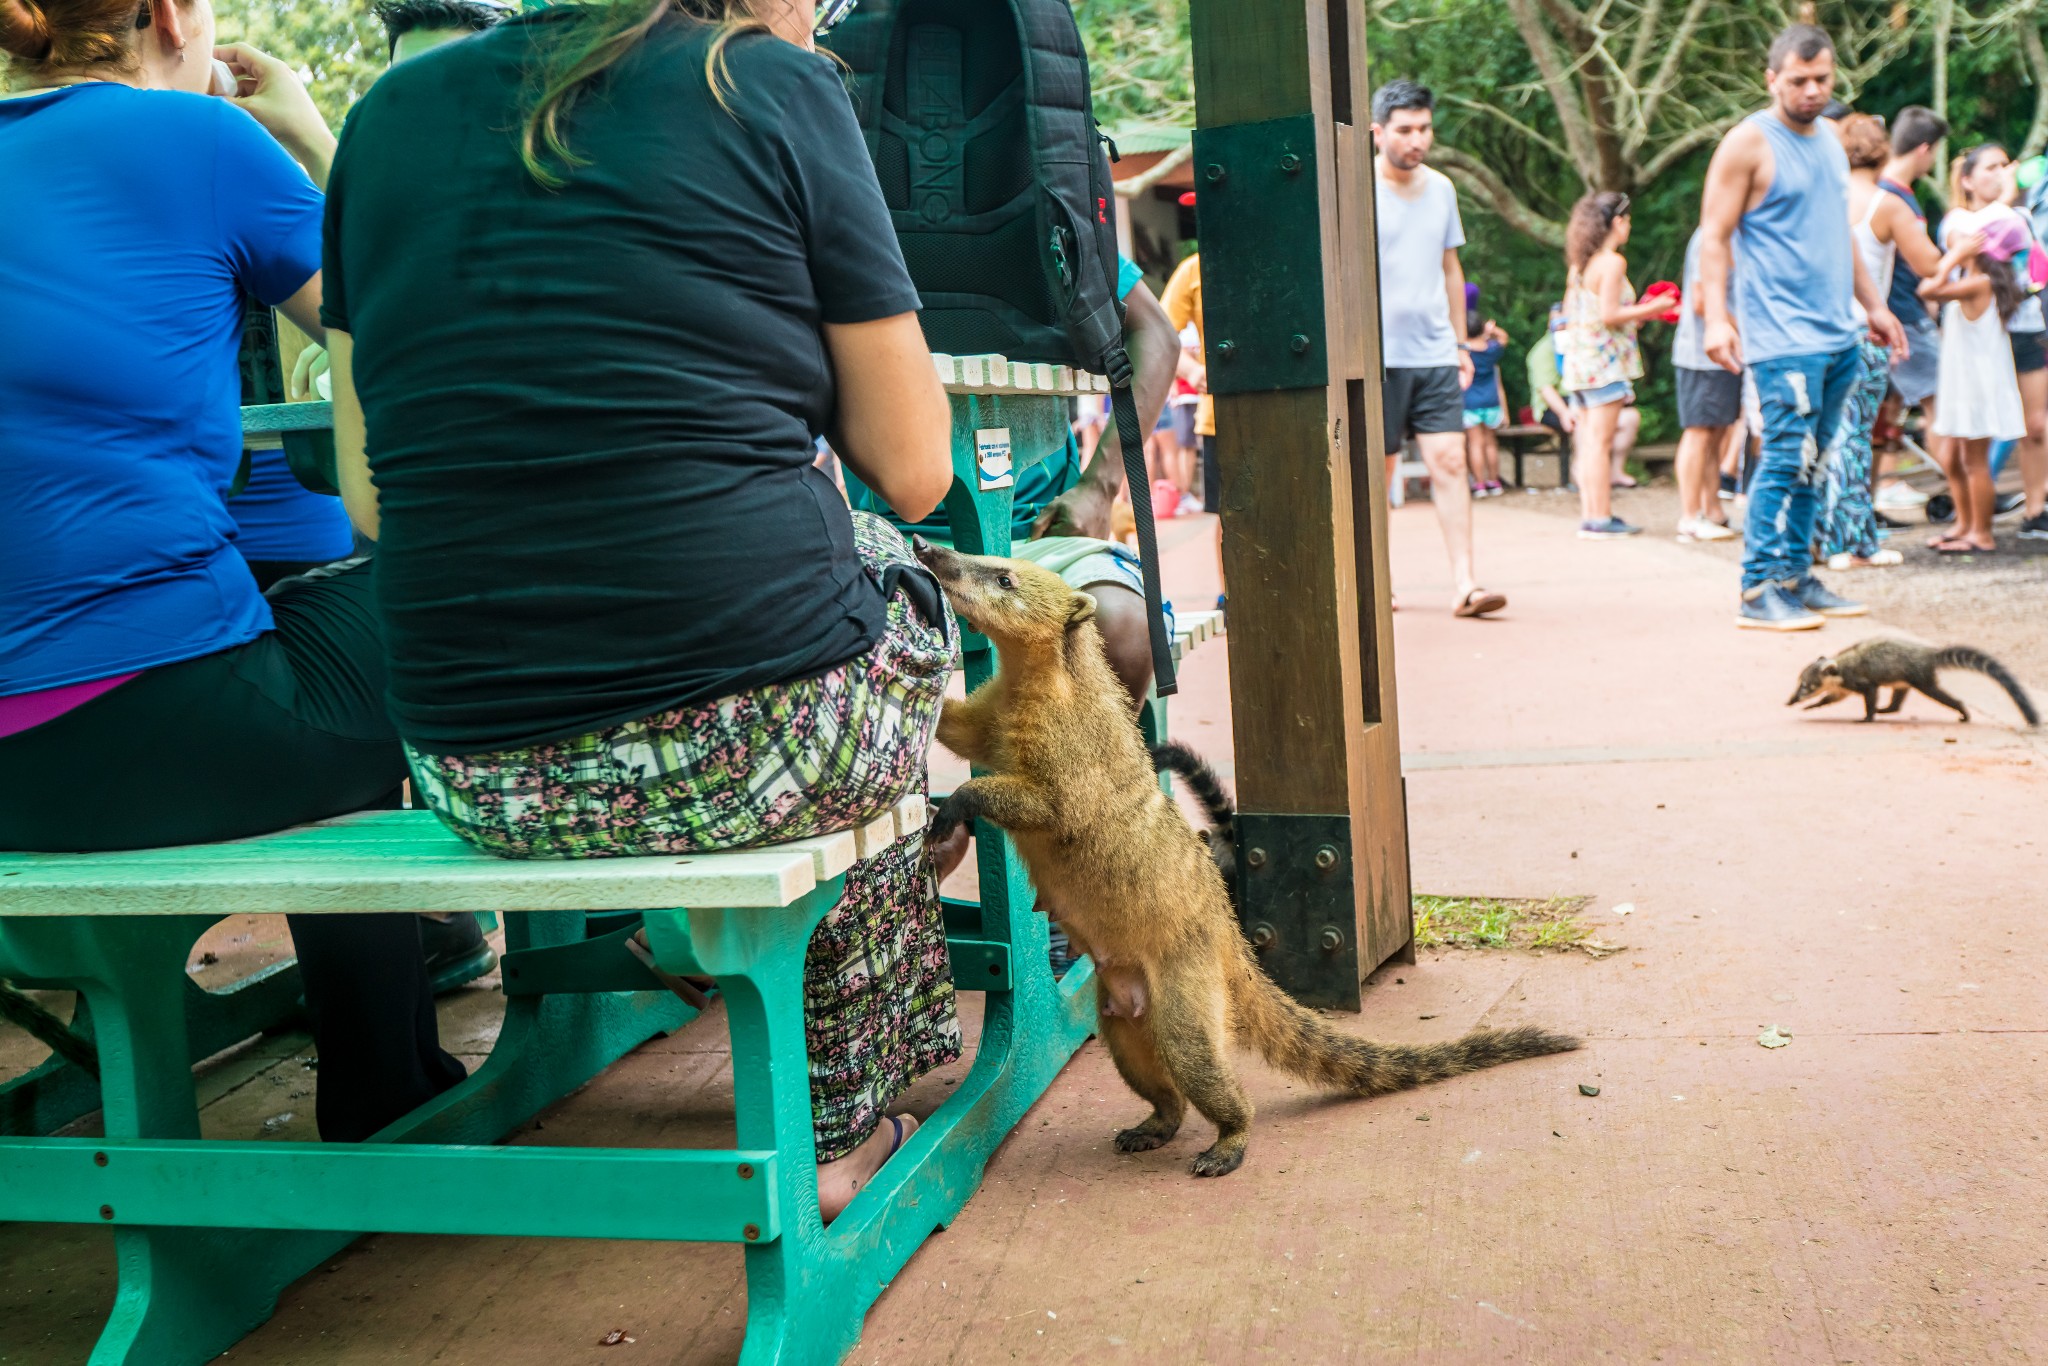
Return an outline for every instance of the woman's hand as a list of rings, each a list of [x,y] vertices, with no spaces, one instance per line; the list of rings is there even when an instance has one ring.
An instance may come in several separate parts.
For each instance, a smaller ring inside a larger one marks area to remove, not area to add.
[[[287,400],[297,402],[319,397],[316,387],[321,377],[329,374],[330,360],[326,349],[318,343],[311,343],[301,351],[294,365],[293,372],[287,382]]]
[[[245,44],[237,43],[216,47],[214,57],[226,63],[236,77],[238,89],[232,102],[249,113],[301,164],[316,184],[324,190],[337,141],[292,67]]]

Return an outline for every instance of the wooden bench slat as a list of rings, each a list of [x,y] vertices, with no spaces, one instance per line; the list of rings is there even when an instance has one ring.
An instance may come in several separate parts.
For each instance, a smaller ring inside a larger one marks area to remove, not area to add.
[[[577,860],[508,860],[472,849],[423,811],[363,812],[273,834],[217,844],[94,854],[0,854],[0,915],[227,914],[242,912],[316,912],[587,909],[596,910],[783,906],[924,826],[925,800],[913,793],[861,828],[758,848],[702,853]]]

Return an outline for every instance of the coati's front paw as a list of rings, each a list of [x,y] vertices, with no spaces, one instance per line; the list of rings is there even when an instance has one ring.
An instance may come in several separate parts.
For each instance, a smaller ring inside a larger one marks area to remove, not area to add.
[[[1228,1147],[1220,1143],[1198,1155],[1191,1165],[1191,1172],[1198,1177],[1220,1177],[1238,1169],[1245,1157],[1245,1146],[1241,1143]]]
[[[927,844],[941,845],[949,840],[964,826],[971,826],[974,819],[971,798],[966,798],[957,790],[941,802],[934,813],[926,833]]]
[[[1116,1150],[1128,1154],[1154,1150],[1168,1143],[1174,1135],[1172,1130],[1163,1130],[1148,1124],[1142,1124],[1119,1132],[1114,1139]]]

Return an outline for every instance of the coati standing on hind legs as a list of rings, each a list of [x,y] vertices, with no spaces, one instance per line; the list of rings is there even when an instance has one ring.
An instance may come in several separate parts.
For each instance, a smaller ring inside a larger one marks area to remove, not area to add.
[[[1864,722],[1899,711],[1911,689],[1955,711],[1962,723],[1971,720],[1966,706],[1938,685],[1937,672],[1943,668],[1959,668],[1982,673],[1996,681],[2009,694],[2029,728],[2039,723],[2038,713],[2025,690],[2005,667],[1983,651],[1965,646],[1934,648],[1894,638],[1877,637],[1860,642],[1832,657],[1823,656],[1804,668],[1788,706],[1816,697],[1805,709],[1812,710],[1860,694],[1865,705]],[[1891,696],[1881,708],[1876,699],[1881,688],[1891,688]]]
[[[940,808],[932,837],[972,819],[987,819],[1010,833],[1033,881],[1098,967],[1098,1030],[1125,1082],[1154,1108],[1147,1120],[1116,1135],[1120,1152],[1153,1150],[1174,1138],[1190,1104],[1218,1127],[1217,1140],[1192,1163],[1197,1176],[1224,1176],[1243,1162],[1253,1110],[1230,1065],[1230,1044],[1253,1046],[1274,1066],[1328,1089],[1366,1096],[1395,1091],[1505,1062],[1574,1049],[1579,1041],[1531,1027],[1475,1031],[1453,1042],[1416,1047],[1378,1044],[1338,1033],[1266,978],[1245,943],[1211,852],[1157,783],[1155,770],[1092,624],[1094,602],[1039,565],[964,555],[915,539],[913,545],[963,620],[997,647],[999,672],[964,701],[947,700],[937,730],[941,744],[987,771],[963,784]]]

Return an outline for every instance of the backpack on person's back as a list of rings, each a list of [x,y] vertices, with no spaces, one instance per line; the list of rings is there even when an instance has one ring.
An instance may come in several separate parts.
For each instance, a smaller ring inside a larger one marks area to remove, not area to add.
[[[869,0],[832,30],[826,45],[849,69],[851,94],[913,280],[921,295],[926,340],[936,353],[991,354],[1106,373],[1136,519],[1152,635],[1156,692],[1163,696],[1175,690],[1170,644],[1165,633],[1154,531],[1129,359],[1125,352],[1112,186],[1106,144],[1094,121],[1087,58],[1067,0]]]

